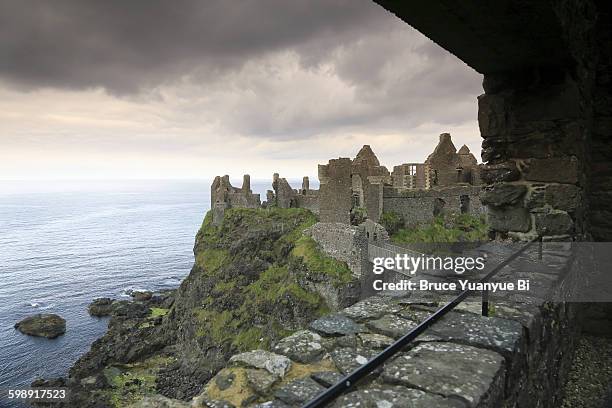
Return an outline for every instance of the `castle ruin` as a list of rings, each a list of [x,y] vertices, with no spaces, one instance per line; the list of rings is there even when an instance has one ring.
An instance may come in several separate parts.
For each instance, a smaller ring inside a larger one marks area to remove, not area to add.
[[[382,165],[369,145],[364,145],[354,159],[346,158],[331,159],[327,164],[318,166],[319,190],[311,189],[308,177],[304,177],[301,189],[293,189],[285,178],[281,178],[276,172],[273,177],[272,190],[267,191],[265,202],[261,204],[259,194],[252,194],[249,175],[245,175],[242,188],[232,187],[228,176],[216,177],[211,188],[211,207],[213,211],[213,223],[221,223],[225,209],[234,207],[243,208],[275,207],[284,208],[306,208],[318,215],[321,222],[350,224],[357,220],[367,219],[378,222],[384,212],[393,212],[400,216],[408,226],[430,221],[434,216],[447,212],[480,214],[484,211],[479,198],[480,188],[479,168],[475,157],[465,144],[457,151],[449,133],[442,133],[438,145],[423,163],[406,163],[394,167],[392,172]]]

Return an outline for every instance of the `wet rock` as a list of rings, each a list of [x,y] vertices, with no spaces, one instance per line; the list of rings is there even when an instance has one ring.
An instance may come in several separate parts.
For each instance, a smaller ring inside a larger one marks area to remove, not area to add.
[[[325,388],[310,378],[303,378],[301,379],[295,380],[287,384],[280,387],[275,393],[275,397],[291,406],[299,406],[315,397],[320,393],[325,390]]]
[[[145,317],[150,314],[150,308],[145,305],[141,303],[132,302],[128,301],[120,301],[116,302],[113,308],[113,315],[123,317],[129,319],[136,319]]]
[[[336,367],[341,373],[346,374],[350,373],[355,369],[364,364],[374,355],[373,351],[364,349],[338,348],[330,353],[332,359]]]
[[[432,333],[438,336],[444,341],[453,341],[465,344],[492,349],[509,356],[516,350],[523,330],[522,326],[519,322],[493,317],[485,317],[469,313],[451,313],[440,320],[431,327]]]
[[[251,367],[265,369],[272,374],[282,378],[289,370],[291,366],[291,360],[285,356],[262,350],[256,350],[247,352],[236,355],[230,358],[230,362]]]
[[[133,291],[131,294],[132,298],[136,301],[144,302],[149,300],[153,297],[153,293],[149,291]]]
[[[66,321],[58,315],[54,314],[38,314],[26,318],[13,326],[23,334],[38,337],[44,337],[50,339],[56,338],[65,333],[66,329]]]
[[[352,392],[341,397],[336,401],[333,407],[338,408],[351,408],[355,407],[364,408],[403,408],[407,407],[414,408],[465,408],[465,404],[457,400],[450,399],[415,389],[395,386],[387,387],[373,387]]]
[[[525,194],[527,190],[526,185],[519,185],[503,183],[499,183],[485,188],[481,195],[481,204],[495,206],[497,207],[516,204]]]
[[[393,338],[381,334],[373,333],[360,333],[358,336],[363,346],[367,348],[379,349],[383,349],[390,345],[394,342]]]
[[[359,322],[375,319],[387,313],[395,313],[402,309],[393,298],[381,296],[372,296],[353,305],[341,311],[341,314],[349,318]]]
[[[102,317],[111,315],[113,310],[113,305],[114,301],[110,298],[98,298],[93,301],[88,307],[88,311],[91,316],[98,317]]]
[[[266,370],[260,369],[247,369],[246,374],[247,382],[252,389],[257,393],[261,395],[265,395],[268,394],[271,388],[280,378],[270,373]]]
[[[363,330],[361,326],[347,317],[337,314],[335,315],[325,316],[318,319],[311,323],[310,327],[317,332],[329,336],[335,336],[355,334]]]
[[[503,367],[504,360],[501,355],[492,351],[463,345],[442,342],[440,343],[422,343],[385,366],[382,375],[383,381],[390,384],[402,384],[447,397],[460,398],[468,401],[470,407],[475,406],[484,401],[487,395],[500,395],[504,380]],[[492,406],[497,406],[494,401]]]
[[[321,344],[321,337],[319,334],[306,330],[301,330],[283,339],[274,347],[273,351],[287,356],[295,361],[303,363],[310,363],[319,359],[323,354],[324,350]]]
[[[328,388],[340,381],[343,377],[343,375],[339,373],[332,371],[322,371],[320,372],[316,372],[311,374],[311,378],[324,387]]]

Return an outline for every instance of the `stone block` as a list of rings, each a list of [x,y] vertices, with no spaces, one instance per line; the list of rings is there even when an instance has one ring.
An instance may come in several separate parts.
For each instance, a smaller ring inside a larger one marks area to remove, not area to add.
[[[581,194],[582,190],[577,186],[569,184],[551,184],[547,185],[537,185],[533,186],[532,190],[528,196],[526,202],[526,206],[531,209],[541,207],[549,206],[555,209],[571,212],[575,210],[581,204]]]
[[[506,182],[515,181],[520,179],[520,173],[515,163],[511,161],[502,163],[489,165],[480,165],[480,174],[481,178],[485,183],[490,184],[501,182]]]
[[[519,207],[505,208],[503,209],[492,207],[488,214],[488,220],[490,225],[493,230],[503,232],[511,231],[526,232],[530,230],[531,222],[529,213],[526,208]]]
[[[503,183],[499,183],[492,186],[486,187],[483,191],[481,198],[481,202],[485,205],[489,205],[499,207],[517,204],[527,191],[526,185],[520,185]]]
[[[528,162],[528,166],[523,171],[526,180],[553,183],[563,183],[574,184],[578,182],[578,160],[573,157],[569,158],[560,158],[538,159],[533,159]]]
[[[405,385],[442,396],[460,399],[468,402],[470,407],[483,406],[497,406],[494,401],[487,401],[487,396],[497,394],[503,385],[504,373],[504,358],[499,354],[489,350],[451,343],[442,342],[420,344],[406,354],[401,355],[392,362],[386,365],[382,375],[383,381],[387,383]]]
[[[535,214],[535,221],[536,231],[541,235],[561,235],[571,233],[574,227],[574,223],[571,217],[567,212],[555,210]]]
[[[493,136],[498,136],[505,132],[507,124],[506,125],[505,104],[504,98],[498,95],[485,94],[478,96],[478,121],[482,137],[486,139]]]

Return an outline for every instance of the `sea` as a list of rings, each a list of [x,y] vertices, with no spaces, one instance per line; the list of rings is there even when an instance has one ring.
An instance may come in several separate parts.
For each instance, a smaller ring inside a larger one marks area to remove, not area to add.
[[[176,288],[192,268],[194,238],[210,205],[210,180],[183,181],[163,180],[98,181],[0,181],[0,408],[22,408],[24,404],[6,399],[8,390],[27,387],[34,379],[66,376],[71,365],[90,348],[92,342],[106,333],[108,319],[88,316],[87,305],[97,297],[128,298],[131,290],[158,290]],[[37,313],[57,313],[67,320],[67,334],[53,340],[25,336],[13,328],[14,324],[24,318]],[[264,198],[270,182],[252,181],[252,189]],[[232,181],[234,185],[241,185],[241,180]]]

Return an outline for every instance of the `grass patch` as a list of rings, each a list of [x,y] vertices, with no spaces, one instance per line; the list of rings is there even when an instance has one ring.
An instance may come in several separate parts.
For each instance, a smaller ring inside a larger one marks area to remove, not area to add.
[[[476,242],[488,240],[488,227],[484,218],[466,214],[455,215],[451,214],[446,216],[437,216],[431,223],[415,228],[401,228],[395,234],[391,235],[391,241],[398,243],[444,243],[467,242]]]
[[[301,236],[297,241],[291,255],[301,258],[310,271],[323,273],[330,276],[334,279],[336,286],[348,283],[353,280],[352,273],[346,263],[337,260],[328,256],[321,251],[317,243],[312,238],[305,236]]]

